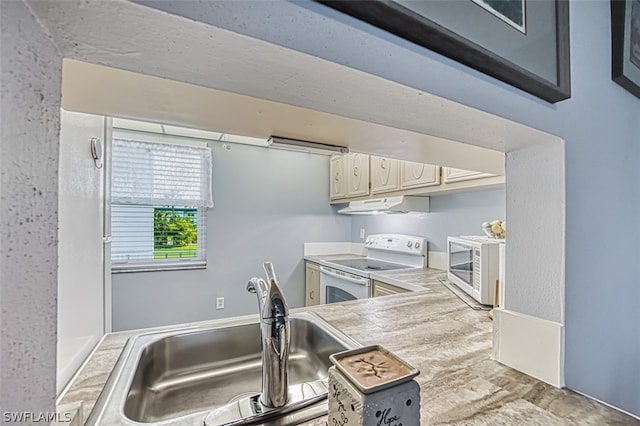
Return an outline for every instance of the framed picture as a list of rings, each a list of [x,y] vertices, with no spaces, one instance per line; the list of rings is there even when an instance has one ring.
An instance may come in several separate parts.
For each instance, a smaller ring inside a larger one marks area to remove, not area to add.
[[[526,34],[526,19],[525,15],[526,11],[525,4],[525,0],[471,0],[475,3],[500,19],[522,32]]]
[[[468,0],[446,1],[384,0],[315,0],[323,4],[471,67],[551,103],[570,98],[569,29],[569,0]]]
[[[640,0],[611,0],[612,56],[612,79],[617,83],[636,96],[640,98]]]

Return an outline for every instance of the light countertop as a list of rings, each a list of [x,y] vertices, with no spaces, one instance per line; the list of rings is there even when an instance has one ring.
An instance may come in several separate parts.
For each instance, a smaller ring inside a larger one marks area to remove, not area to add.
[[[381,344],[420,370],[421,374],[416,377],[421,393],[421,425],[603,425],[607,424],[628,425],[640,425],[640,421],[569,390],[555,388],[490,359],[492,336],[491,321],[486,312],[470,309],[438,281],[423,282],[424,291],[297,309],[292,311],[310,310],[317,313],[332,324],[364,345]],[[106,381],[127,339],[140,331],[116,333],[107,335],[76,377],[59,404],[72,404],[83,400],[83,419],[86,419]],[[326,416],[302,424],[309,425],[326,425]]]
[[[348,259],[361,258],[367,257],[362,255],[343,253],[345,254],[336,254],[314,255],[305,255],[303,259],[323,265],[330,266],[331,261]]]
[[[377,272],[370,275],[373,280],[381,281],[387,283],[403,288],[414,291],[418,291],[431,289],[433,285],[439,283],[439,279],[446,279],[447,275],[446,271],[429,268],[418,268],[414,269],[403,269]]]

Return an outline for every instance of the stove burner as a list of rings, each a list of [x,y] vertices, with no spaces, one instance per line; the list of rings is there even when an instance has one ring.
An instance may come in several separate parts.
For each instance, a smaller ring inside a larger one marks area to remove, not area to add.
[[[390,270],[411,268],[411,266],[393,263],[370,259],[360,258],[356,259],[352,259],[334,260],[330,262],[340,265],[364,271],[369,271],[373,270],[375,271]]]

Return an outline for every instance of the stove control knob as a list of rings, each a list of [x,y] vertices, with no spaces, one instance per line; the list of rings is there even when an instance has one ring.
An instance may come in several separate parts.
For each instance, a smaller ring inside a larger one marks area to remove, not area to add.
[[[369,245],[373,243],[373,238],[369,237],[367,237],[365,243],[367,245]]]
[[[407,247],[410,248],[412,248],[413,244],[413,243],[412,241],[408,241],[407,243]]]
[[[415,249],[419,249],[421,245],[420,242],[416,241],[414,245]]]

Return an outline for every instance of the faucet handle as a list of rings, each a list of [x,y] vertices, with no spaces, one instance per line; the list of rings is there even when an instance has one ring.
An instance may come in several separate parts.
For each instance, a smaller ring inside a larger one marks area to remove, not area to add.
[[[286,317],[288,316],[288,307],[283,293],[276,276],[274,267],[272,262],[266,261],[263,265],[267,278],[269,288],[265,313],[267,315],[271,318]]]
[[[276,285],[279,285],[275,274],[275,270],[272,262],[267,261],[263,263],[263,267],[265,271],[269,284],[276,283]]]
[[[272,262],[264,262],[263,266],[267,275],[268,281],[260,278],[253,278],[248,282],[246,290],[257,295],[260,314],[262,319],[271,319],[284,318],[288,317],[288,307],[286,301],[278,283],[273,266]]]

